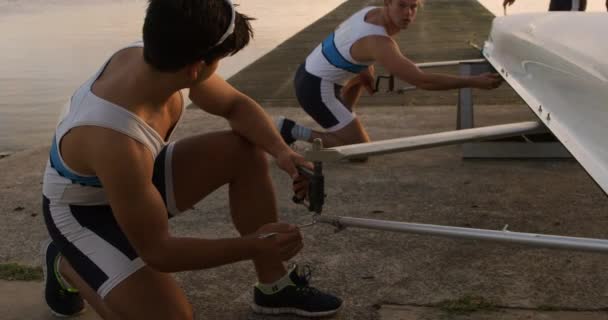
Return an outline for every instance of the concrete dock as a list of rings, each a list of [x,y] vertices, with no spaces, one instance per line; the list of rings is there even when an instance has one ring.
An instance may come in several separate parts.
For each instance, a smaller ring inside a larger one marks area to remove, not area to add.
[[[413,24],[395,38],[402,51],[408,58],[417,63],[436,61],[471,59],[481,58],[480,51],[469,45],[469,41],[482,46],[489,33],[493,15],[475,0],[427,0]],[[363,7],[373,5],[380,6],[384,2],[376,0],[349,0],[330,13],[284,42],[275,49],[234,76],[230,80],[234,86],[266,106],[286,107],[296,104],[293,88],[293,76],[298,67],[312,50],[342,21]],[[457,91],[418,91],[401,95],[379,93],[371,97],[363,97],[360,104],[366,106],[453,105],[457,98]],[[489,92],[478,92],[478,100],[485,104],[501,104],[524,103],[507,85],[502,88]],[[458,72],[456,67],[434,69],[433,72]],[[387,74],[381,67],[377,67],[376,75]]]
[[[608,278],[605,255],[531,248],[520,246],[351,229],[335,233],[331,226],[317,225],[303,231],[306,247],[293,261],[313,267],[313,285],[338,295],[345,300],[345,307],[334,319],[346,320],[501,319],[608,320]],[[462,160],[460,145],[374,157],[366,164],[332,163],[325,166],[327,197],[324,214],[425,223],[498,230],[507,224],[512,231],[598,238],[608,238],[608,199],[575,160]],[[0,263],[12,262],[30,266],[39,266],[38,243],[47,237],[40,210],[41,176],[48,154],[47,147],[23,151],[0,159],[0,210],[3,220],[0,226]],[[296,68],[310,50],[340,21],[363,6],[381,3],[376,1],[350,0],[229,80],[236,87],[258,100],[272,116],[284,115],[306,124],[314,124],[295,104],[291,79]],[[427,0],[415,23],[399,40],[404,52],[416,62],[475,58],[480,55],[465,42],[475,37],[479,43],[487,36],[492,16],[474,0]],[[411,136],[454,129],[456,120],[456,91],[436,93],[418,91],[404,95],[385,95],[364,98],[357,112],[374,140]],[[176,275],[195,308],[198,319],[231,320],[301,319],[287,316],[276,317],[253,314],[249,308],[255,276],[250,262],[242,262],[214,269],[180,273]],[[192,211],[171,220],[172,231],[179,235],[214,238],[237,236],[230,222],[227,189],[223,188],[198,204]],[[53,319],[42,302],[41,282],[0,282],[0,320],[33,319]],[[534,119],[528,107],[506,86],[493,92],[476,92],[476,121],[479,126]],[[277,189],[279,211],[284,222],[303,223],[310,220],[307,210],[290,202],[289,178],[273,165],[272,175]],[[228,128],[225,121],[191,108],[176,133],[175,139]],[[98,319],[90,309],[82,319]]]

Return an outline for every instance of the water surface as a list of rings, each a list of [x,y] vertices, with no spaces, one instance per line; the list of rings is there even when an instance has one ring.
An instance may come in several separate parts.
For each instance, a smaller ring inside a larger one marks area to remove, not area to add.
[[[49,144],[60,108],[78,86],[95,72],[114,51],[141,38],[141,29],[147,1],[126,0],[18,0],[0,0],[0,51],[2,55],[0,61],[0,152],[21,150],[32,146]],[[255,38],[248,47],[235,56],[224,59],[219,70],[220,74],[227,78],[260,57],[297,32],[332,10],[345,0],[280,0],[240,0],[238,10],[256,18],[252,23],[255,30]]]

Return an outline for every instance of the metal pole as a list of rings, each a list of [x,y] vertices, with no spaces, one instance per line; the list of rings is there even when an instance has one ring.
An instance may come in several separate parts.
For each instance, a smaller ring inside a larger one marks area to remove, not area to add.
[[[417,63],[416,66],[420,68],[428,68],[449,66],[453,66],[458,65],[464,63],[482,63],[487,61],[484,59],[468,59],[466,60],[455,60],[443,61],[431,62]],[[381,78],[388,78],[390,85],[389,84],[390,90],[388,91],[394,91],[394,78],[393,74],[388,76],[379,76],[377,77],[375,93],[376,92]],[[415,89],[415,87],[403,87],[405,88],[397,89],[398,93],[403,93],[407,91]],[[194,103],[190,103],[186,108],[190,108],[196,105]]]
[[[457,122],[456,129],[466,129],[475,127],[474,126],[473,95],[472,88],[468,87],[459,89],[458,97],[457,114]],[[460,76],[469,76],[473,75],[473,64],[462,64],[460,67]]]
[[[308,151],[305,154],[306,159],[310,161],[334,161],[351,158],[364,157],[420,149],[466,142],[500,138],[531,133],[544,132],[545,128],[541,123],[533,121],[525,122],[492,126],[450,131],[424,135],[365,143]]]
[[[420,68],[428,68],[437,67],[452,66],[467,63],[467,64],[476,63],[484,63],[488,61],[484,59],[468,59],[466,60],[459,60],[441,61],[435,62],[417,63],[416,66]]]
[[[604,253],[608,253],[608,240],[600,239],[573,237],[514,232],[505,229],[501,231],[436,225],[379,220],[337,216],[317,215],[314,219],[318,222],[330,224],[340,229],[347,227],[352,227],[377,230],[426,235],[432,235],[453,238],[502,242],[525,245],[529,246],[556,249],[577,250]]]

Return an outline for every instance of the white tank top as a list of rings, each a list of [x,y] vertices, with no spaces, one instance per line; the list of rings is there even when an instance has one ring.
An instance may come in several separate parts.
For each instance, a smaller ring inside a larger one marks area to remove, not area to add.
[[[350,51],[353,44],[360,39],[371,35],[388,36],[384,27],[372,24],[365,21],[366,14],[377,7],[366,7],[356,13],[346,20],[320,44],[315,48],[311,54],[307,57],[305,65],[306,71],[327,81],[343,85],[351,78],[365,69],[374,62],[360,62],[355,60],[351,55]]]
[[[51,204],[56,203],[82,205],[100,205],[108,203],[99,179],[95,176],[88,176],[80,174],[69,168],[63,160],[58,147],[63,136],[72,129],[79,126],[97,126],[112,129],[133,138],[147,147],[155,158],[167,142],[152,128],[144,121],[132,112],[97,96],[91,91],[91,87],[105,69],[111,59],[111,56],[95,74],[80,87],[76,91],[65,106],[59,118],[46,167],[43,180],[43,194],[50,200]],[[143,42],[137,42],[120,50],[136,47],[143,47]],[[182,105],[180,121],[185,107]],[[175,131],[176,124],[170,135]]]

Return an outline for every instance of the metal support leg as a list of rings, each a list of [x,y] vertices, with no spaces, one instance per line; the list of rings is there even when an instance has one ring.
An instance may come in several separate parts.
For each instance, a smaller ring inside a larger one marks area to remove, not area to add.
[[[304,204],[310,212],[313,212],[317,214],[321,213],[323,208],[325,197],[324,179],[323,170],[323,163],[320,161],[313,161],[313,171],[303,167],[298,167],[299,174],[303,175],[309,180],[308,189],[308,203],[306,203],[305,199],[301,199],[294,195],[292,199],[295,203]],[[313,143],[313,152],[320,152],[323,148],[321,139],[316,139]]]
[[[562,144],[556,141],[548,142],[534,142],[529,139],[522,139],[522,142],[512,141],[497,141],[477,142],[467,143],[463,144],[463,158],[571,158],[570,153],[564,148]],[[473,92],[471,88],[463,88],[459,90],[457,117],[456,127],[458,130],[474,128],[474,111]],[[483,73],[492,71],[491,65],[486,62],[469,62],[460,64],[460,75],[465,76],[477,75]]]
[[[457,121],[457,128],[458,130],[462,129],[473,128],[474,124],[473,99],[472,88],[463,88],[459,90]],[[466,63],[460,64],[460,75],[465,76],[477,75],[485,72],[489,72],[493,69],[490,64],[486,62],[477,62],[475,63]]]
[[[456,128],[459,130],[467,128],[473,128],[474,124],[473,101],[472,92],[472,88],[460,88],[458,97],[457,114],[457,123]],[[471,64],[460,64],[460,75],[469,75],[473,74],[472,70],[473,68]]]

